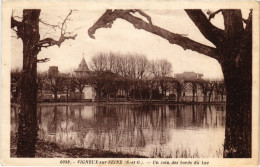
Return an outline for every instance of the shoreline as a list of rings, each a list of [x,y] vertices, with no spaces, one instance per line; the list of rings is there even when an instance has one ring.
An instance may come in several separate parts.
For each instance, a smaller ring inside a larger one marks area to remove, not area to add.
[[[115,152],[103,150],[96,150],[77,147],[68,148],[66,149],[59,146],[55,143],[41,140],[38,139],[37,143],[36,144],[36,149],[35,158],[149,158],[144,156],[140,155],[131,154],[119,152]],[[16,140],[14,136],[11,136],[11,142],[10,157],[15,158],[13,157],[17,157],[16,154]]]
[[[226,104],[225,100],[224,102],[187,102],[181,101],[183,102],[169,101],[147,101],[145,102],[135,101],[119,102],[113,101],[105,102],[107,101],[96,102],[82,101],[80,102],[37,102],[37,106],[81,106],[79,105],[95,106],[114,105],[224,105]],[[11,103],[11,106],[18,106],[21,104],[17,103]]]

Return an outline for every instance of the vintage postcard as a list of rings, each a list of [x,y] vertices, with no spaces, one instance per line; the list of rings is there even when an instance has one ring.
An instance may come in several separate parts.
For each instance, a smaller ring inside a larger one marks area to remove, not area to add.
[[[1,165],[6,166],[168,166],[176,167],[197,166],[224,166],[249,167],[258,166],[259,158],[259,3],[250,1],[244,2],[146,1],[31,1],[22,1],[8,0],[3,2],[2,11],[2,77],[1,136]]]

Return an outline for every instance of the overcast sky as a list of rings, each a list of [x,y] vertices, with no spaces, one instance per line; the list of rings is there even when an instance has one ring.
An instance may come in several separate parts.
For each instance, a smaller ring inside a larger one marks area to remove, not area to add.
[[[120,19],[115,21],[111,29],[105,29],[103,28],[96,31],[95,35],[96,39],[92,39],[88,36],[87,31],[105,11],[103,10],[88,10],[86,11],[77,11],[70,17],[74,20],[68,23],[68,29],[73,30],[77,28],[82,27],[74,32],[78,34],[75,40],[68,40],[63,43],[60,48],[54,46],[47,48],[43,48],[38,55],[38,58],[50,58],[49,62],[38,64],[38,70],[45,71],[51,66],[58,66],[60,72],[68,72],[77,67],[83,57],[83,53],[88,65],[89,65],[92,56],[93,56],[99,52],[108,52],[110,51],[123,53],[138,53],[146,55],[148,59],[168,59],[172,64],[174,73],[180,73],[186,71],[192,71],[204,74],[204,78],[224,78],[219,63],[214,59],[190,50],[184,51],[180,46],[171,44],[166,40],[160,37],[145,31],[136,29],[131,24],[124,20]],[[186,34],[189,38],[206,45],[214,47],[214,45],[204,38],[194,24],[183,10],[143,10],[151,16],[153,24],[175,33]],[[40,18],[46,22],[53,24],[59,22],[68,14],[69,10],[51,10],[42,10],[41,13]],[[18,67],[22,67],[22,44],[21,39],[12,38],[12,53],[11,64],[12,68]],[[212,21],[216,26],[223,29],[224,28],[222,15],[218,14]],[[41,39],[50,28],[40,24],[40,27]],[[49,37],[58,38],[57,34],[54,30],[50,30],[50,34],[44,37]],[[15,15],[20,15],[22,11],[15,11]],[[11,36],[15,36],[14,31]]]

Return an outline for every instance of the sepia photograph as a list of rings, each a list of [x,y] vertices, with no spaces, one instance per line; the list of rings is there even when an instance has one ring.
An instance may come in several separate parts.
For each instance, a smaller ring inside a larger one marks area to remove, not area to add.
[[[223,162],[227,159],[243,159],[252,163],[248,166],[258,165],[259,94],[259,4],[252,3],[247,6],[220,6],[209,5],[192,7],[185,5],[174,8],[156,3],[141,6],[127,5],[102,5],[92,8],[85,3],[72,5],[66,1],[58,1],[52,5],[46,1],[43,5],[21,5],[14,1],[7,1],[4,19],[8,25],[4,29],[8,34],[8,40],[3,48],[9,51],[3,53],[2,67],[7,69],[2,76],[2,91],[9,95],[2,102],[6,108],[2,112],[2,127],[6,126],[1,145],[6,145],[3,149],[9,160],[21,160],[25,158],[53,160],[60,158],[55,165],[134,165],[141,166],[194,165],[215,166],[209,159]],[[60,8],[54,5],[65,3]],[[3,82],[5,75],[7,80]]]

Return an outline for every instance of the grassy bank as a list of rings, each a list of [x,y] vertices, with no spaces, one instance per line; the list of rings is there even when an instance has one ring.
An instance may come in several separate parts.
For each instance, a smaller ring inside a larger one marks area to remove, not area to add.
[[[120,152],[116,152],[101,150],[97,149],[97,150],[82,148],[76,147],[64,149],[55,143],[41,140],[38,140],[37,144],[36,145],[36,153],[35,157],[38,158],[203,158],[201,157],[208,158],[222,158],[223,156],[223,149],[219,149],[210,153],[210,149],[207,155],[201,155],[198,151],[194,152],[191,151],[190,148],[178,147],[175,151],[164,149],[166,148],[153,148],[153,150],[151,150],[150,156],[143,156],[135,154],[129,154]],[[12,134],[11,136],[11,145],[10,149],[11,153],[11,157],[16,157],[16,140]]]
[[[36,153],[35,157],[38,158],[146,158],[146,157],[138,155],[119,153],[121,152],[115,152],[100,150],[96,150],[81,148],[76,147],[74,148],[64,149],[59,146],[55,143],[48,142],[41,140],[39,140],[36,145]],[[16,157],[16,140],[12,135],[11,140],[11,157]]]

